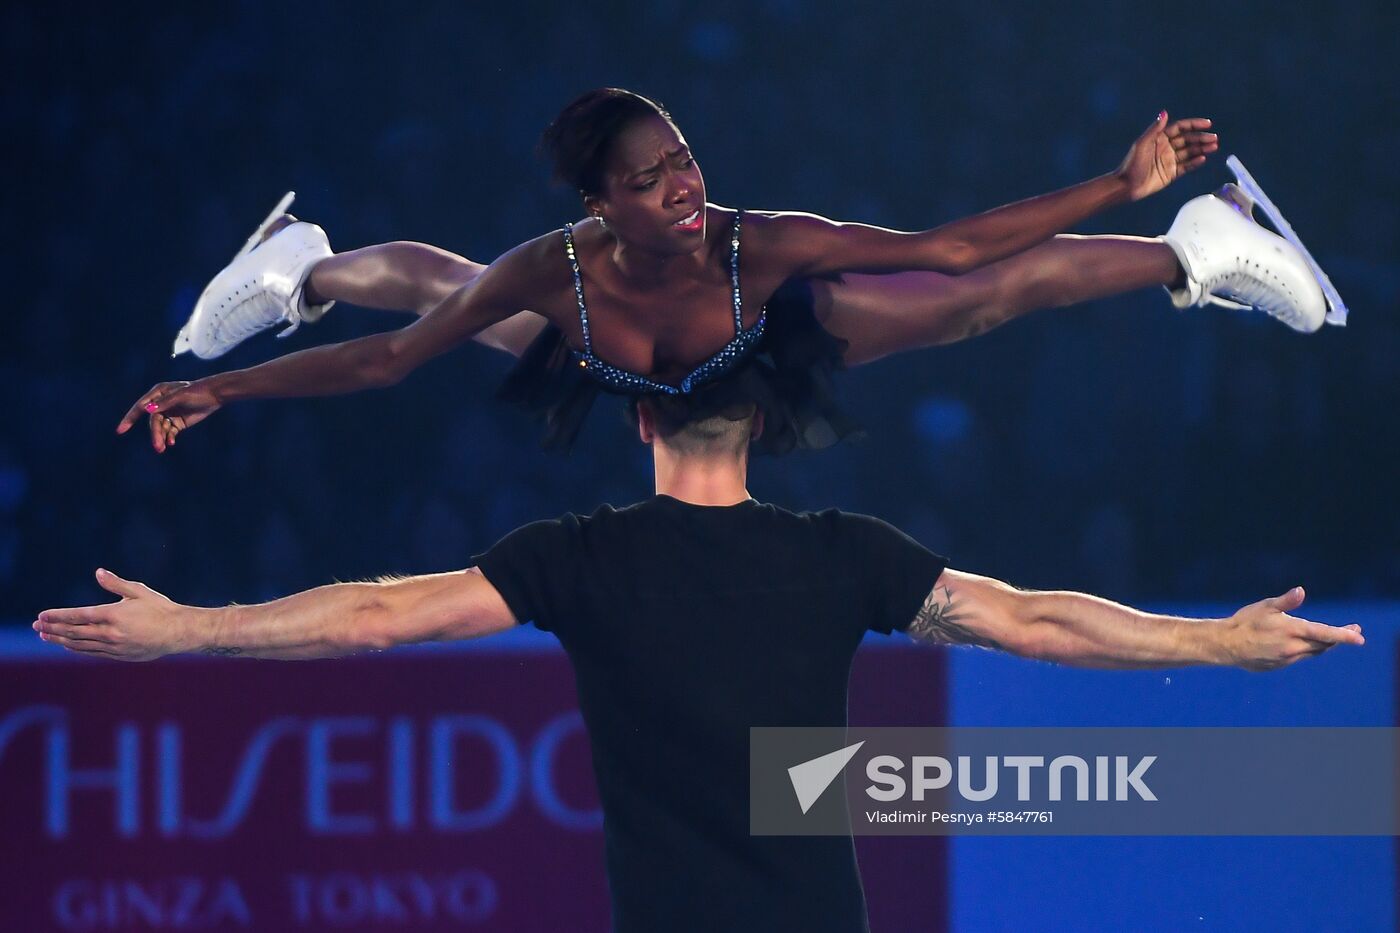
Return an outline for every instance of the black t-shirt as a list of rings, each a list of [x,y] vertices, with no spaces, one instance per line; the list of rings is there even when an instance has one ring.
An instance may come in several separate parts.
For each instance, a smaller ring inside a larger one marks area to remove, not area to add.
[[[869,924],[850,837],[770,837],[749,835],[748,729],[753,726],[846,726],[848,673],[855,650],[867,629],[886,633],[907,628],[947,563],[880,519],[833,510],[798,514],[751,500],[732,506],[697,506],[661,495],[638,505],[524,525],[473,560],[520,620],[556,633],[572,662],[604,814],[607,865],[616,931],[865,930]]]

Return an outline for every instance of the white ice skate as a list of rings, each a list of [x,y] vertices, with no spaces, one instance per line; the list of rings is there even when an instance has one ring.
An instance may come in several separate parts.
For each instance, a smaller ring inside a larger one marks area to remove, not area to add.
[[[1252,186],[1249,194],[1239,185],[1229,184],[1213,194],[1195,198],[1183,206],[1163,240],[1174,249],[1186,273],[1186,285],[1170,292],[1174,305],[1180,308],[1211,303],[1226,307],[1262,310],[1300,332],[1311,333],[1320,328],[1325,320],[1344,324],[1346,311],[1340,300],[1324,294],[1323,282],[1332,287],[1293,234],[1290,239],[1270,231],[1255,222],[1252,215],[1256,192],[1266,213],[1281,231],[1291,229],[1234,157],[1228,161],[1241,181]],[[1328,315],[1328,301],[1333,303],[1333,314]]]
[[[314,263],[332,254],[326,235],[318,225],[295,221],[263,241],[265,230],[290,207],[295,194],[289,191],[249,238],[232,262],[210,281],[199,298],[190,317],[175,339],[173,356],[188,351],[203,359],[216,359],[252,335],[285,321],[291,325],[277,336],[284,337],[296,330],[300,323],[317,321],[335,302],[310,307],[305,301],[304,284]]]

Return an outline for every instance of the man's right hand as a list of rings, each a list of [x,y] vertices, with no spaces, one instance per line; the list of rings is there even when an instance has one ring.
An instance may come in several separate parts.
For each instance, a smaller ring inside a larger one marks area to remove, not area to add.
[[[128,661],[144,661],[195,648],[205,620],[215,616],[218,610],[204,610],[178,604],[142,583],[125,580],[108,571],[99,569],[95,575],[102,588],[122,598],[118,602],[94,606],[44,610],[32,626],[44,640],[76,652]]]
[[[148,417],[153,448],[160,454],[175,443],[176,438],[181,432],[207,418],[219,409],[222,403],[205,378],[194,382],[168,382],[158,384],[138,399],[130,408],[117,427],[117,434],[124,434],[139,421],[144,414]]]
[[[1268,671],[1317,655],[1339,644],[1364,645],[1360,625],[1333,626],[1297,618],[1286,614],[1302,605],[1305,598],[1303,587],[1296,587],[1281,596],[1263,600],[1242,608],[1227,620],[1224,632],[1225,647],[1234,665],[1253,671]]]

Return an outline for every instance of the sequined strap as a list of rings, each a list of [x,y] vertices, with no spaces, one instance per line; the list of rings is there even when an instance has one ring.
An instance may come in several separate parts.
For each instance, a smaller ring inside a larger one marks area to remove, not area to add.
[[[730,259],[733,307],[734,311],[736,337],[743,332],[742,302],[739,279],[740,210],[736,209],[732,227]]]
[[[577,258],[572,233],[572,223],[567,223],[563,229],[565,250],[572,271],[574,287],[579,314],[585,355],[592,355],[590,328],[583,290],[580,267]],[[734,243],[735,255],[737,258],[737,228]],[[735,280],[737,284],[737,272]]]

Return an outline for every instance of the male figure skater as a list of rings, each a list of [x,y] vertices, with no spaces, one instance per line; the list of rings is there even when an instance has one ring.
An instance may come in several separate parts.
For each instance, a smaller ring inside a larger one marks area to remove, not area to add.
[[[606,857],[616,931],[855,931],[869,928],[851,837],[753,837],[748,832],[748,731],[751,726],[844,726],[851,659],[865,631],[902,632],[925,642],[975,645],[1069,665],[1134,668],[1213,664],[1268,671],[1343,644],[1364,644],[1359,626],[1334,627],[1288,616],[1304,600],[1301,588],[1247,606],[1225,620],[1157,616],[1076,592],[1025,592],[993,579],[951,569],[944,560],[877,518],[840,512],[794,513],[752,500],[746,488],[748,445],[763,427],[754,405],[726,381],[679,399],[642,398],[637,407],[640,437],[653,450],[656,496],[636,505],[528,524],[505,537],[463,571],[376,582],[328,585],[260,605],[203,609],[176,604],[148,587],[99,569],[97,581],[122,600],[108,605],[43,611],[34,625],[44,639],[88,655],[142,661],[181,652],[288,659],[332,657],[415,642],[483,637],[527,622],[556,633],[573,663],[605,818]]]

